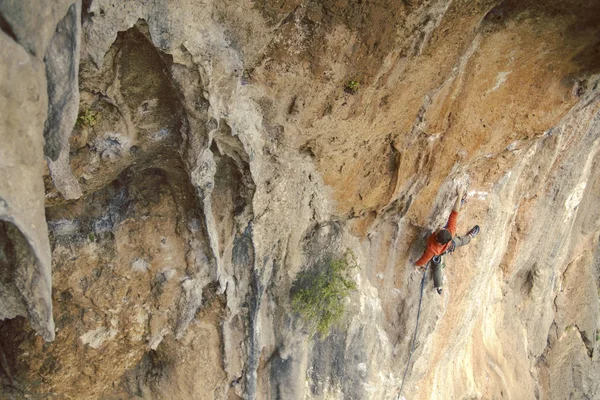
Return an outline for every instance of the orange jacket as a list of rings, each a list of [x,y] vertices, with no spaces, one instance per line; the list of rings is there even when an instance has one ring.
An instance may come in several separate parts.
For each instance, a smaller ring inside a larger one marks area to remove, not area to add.
[[[445,252],[451,244],[451,241],[445,244],[441,244],[437,242],[435,236],[437,232],[434,232],[428,237],[427,242],[427,246],[423,254],[420,259],[414,263],[418,266],[423,266],[427,264],[427,262],[436,255],[439,255]],[[454,237],[456,233],[456,229],[458,213],[453,210],[450,214],[445,230],[446,228],[451,234]]]

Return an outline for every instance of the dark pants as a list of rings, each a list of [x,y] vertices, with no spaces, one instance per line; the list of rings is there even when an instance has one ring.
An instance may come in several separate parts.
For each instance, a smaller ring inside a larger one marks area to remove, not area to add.
[[[435,256],[432,260],[431,264],[432,264],[434,284],[434,288],[441,288],[443,284],[443,270],[444,264],[442,256]],[[454,245],[454,249],[469,244],[472,238],[468,235],[464,236],[458,236],[453,239]]]

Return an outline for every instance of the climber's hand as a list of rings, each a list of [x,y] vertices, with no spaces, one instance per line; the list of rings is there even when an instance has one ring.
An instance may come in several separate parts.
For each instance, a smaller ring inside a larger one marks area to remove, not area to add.
[[[417,274],[417,275],[422,273],[425,272],[426,268],[423,266],[417,266],[415,265],[414,273]]]

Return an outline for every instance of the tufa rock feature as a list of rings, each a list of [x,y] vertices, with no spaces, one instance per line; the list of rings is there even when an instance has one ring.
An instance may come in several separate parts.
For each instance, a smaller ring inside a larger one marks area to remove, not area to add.
[[[68,13],[59,23],[44,56],[48,86],[48,115],[44,125],[44,132],[45,144],[44,151],[46,156],[55,161],[68,143],[68,139],[77,119],[77,115],[79,99],[78,76],[81,27],[81,2],[76,2],[69,9]]]
[[[0,251],[3,316],[27,315],[0,321],[0,398],[250,399],[394,399],[408,367],[402,395],[412,399],[554,399],[600,397],[600,246],[600,56],[600,6],[596,0],[351,1],[273,0],[242,1],[226,0],[83,0],[79,83],[81,124],[77,124],[56,162],[65,160],[84,195],[71,201],[58,180],[44,174],[42,133],[48,110],[46,68],[41,58],[68,6],[49,21],[39,19],[31,2],[1,1],[0,60],[0,123],[0,202]],[[350,272],[357,289],[343,300],[345,312],[326,338],[311,337],[293,308],[291,294],[300,274],[347,250],[355,255],[358,267]],[[478,223],[483,231],[468,245],[447,256],[443,297],[436,294],[427,276],[413,361],[407,365],[417,315],[421,280],[412,271],[428,233],[446,222],[459,185],[469,186],[468,200],[458,217],[459,234]],[[55,310],[56,340],[49,346],[35,334],[52,332],[51,303]],[[351,94],[344,90],[352,80],[361,86]],[[50,253],[52,261],[53,297],[50,302]],[[64,88],[77,88],[67,77]],[[72,67],[77,54],[66,55]]]
[[[52,341],[54,337],[54,324],[52,318],[52,306],[48,301],[49,295],[47,290],[48,282],[38,283],[39,277],[44,277],[43,271],[30,245],[22,233],[13,223],[0,220],[0,320],[20,316],[28,317],[31,325],[48,341]]]
[[[44,125],[44,152],[48,160],[48,164],[52,178],[56,187],[67,200],[79,198],[82,194],[79,184],[72,174],[69,162],[69,154],[70,148],[69,139],[77,118],[79,103],[79,89],[78,85],[80,45],[81,41],[81,1],[77,1],[69,9],[66,16],[59,23],[46,51],[44,58],[48,87],[48,116]]]
[[[41,59],[44,55],[47,47],[56,29],[58,21],[64,17],[68,9],[75,2],[72,0],[4,0],[0,2],[1,29],[5,32],[19,43],[28,52],[36,58]]]
[[[3,111],[0,115],[0,174],[3,178],[0,182],[0,221],[3,233],[2,246],[4,250],[2,257],[4,290],[0,293],[0,319],[22,315],[28,317],[32,327],[47,340],[52,341],[55,335],[52,314],[51,289],[51,267],[50,248],[44,208],[43,161],[43,123],[46,118],[47,106],[47,89],[43,63],[27,52],[10,37],[0,31],[0,45],[4,51],[0,61],[0,107]]]

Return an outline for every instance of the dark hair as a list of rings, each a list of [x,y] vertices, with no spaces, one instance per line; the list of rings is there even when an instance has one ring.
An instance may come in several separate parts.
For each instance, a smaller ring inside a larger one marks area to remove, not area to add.
[[[445,229],[441,229],[436,235],[436,240],[441,244],[445,244],[451,241],[452,237],[451,233],[447,230]]]

